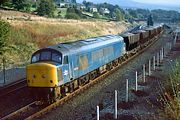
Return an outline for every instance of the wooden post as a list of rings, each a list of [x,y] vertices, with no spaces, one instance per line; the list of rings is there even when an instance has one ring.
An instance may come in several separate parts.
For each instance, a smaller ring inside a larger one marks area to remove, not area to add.
[[[117,96],[118,98],[117,94],[117,90],[115,90],[115,114],[114,118],[117,119]]]

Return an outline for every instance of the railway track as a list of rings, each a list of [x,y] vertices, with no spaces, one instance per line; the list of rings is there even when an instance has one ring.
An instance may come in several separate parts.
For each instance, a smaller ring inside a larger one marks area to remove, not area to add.
[[[11,120],[15,119],[19,119],[21,115],[21,119],[22,117],[26,117],[25,116],[28,112],[29,114],[32,109],[33,111],[36,106],[36,102],[37,101],[33,102],[25,106],[14,112],[13,112],[10,114],[0,119],[5,120],[13,119]]]
[[[26,81],[26,79],[24,78],[20,80],[19,80],[16,82],[3,87],[0,89],[0,97],[7,95],[21,89],[26,87],[27,86]]]
[[[120,64],[116,67],[114,68],[110,71],[108,71],[102,75],[83,86],[82,86],[78,89],[72,93],[67,94],[65,97],[52,104],[51,104],[48,106],[39,106],[35,105],[35,102],[32,103],[12,113],[8,115],[3,117],[2,120],[12,119],[16,118],[17,119],[24,119],[29,120],[37,118],[41,116],[51,110],[63,104],[67,101],[74,97],[75,96],[81,93],[85,90],[99,82],[109,75],[116,71],[117,70],[123,65],[124,65],[129,62],[134,58],[141,54],[143,52],[147,49],[158,40],[151,40],[151,41],[148,45],[148,46],[142,49],[137,53],[127,57],[129,58],[127,59]]]

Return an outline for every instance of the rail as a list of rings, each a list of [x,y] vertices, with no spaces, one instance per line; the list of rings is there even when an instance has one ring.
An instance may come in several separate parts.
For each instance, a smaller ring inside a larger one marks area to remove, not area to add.
[[[13,92],[23,88],[27,86],[25,77],[24,79],[18,80],[18,81],[11,84],[5,86],[1,88],[0,89],[0,97],[4,96],[5,95],[9,94]]]

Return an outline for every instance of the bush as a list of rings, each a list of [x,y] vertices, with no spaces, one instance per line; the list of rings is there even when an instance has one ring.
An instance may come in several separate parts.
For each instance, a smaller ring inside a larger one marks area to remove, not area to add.
[[[180,83],[179,85],[180,81],[180,58],[176,61],[175,65],[173,65],[172,69],[172,73],[170,75],[170,80],[166,81],[168,82],[164,84],[165,88],[163,96],[164,96],[163,99],[165,107],[164,109],[165,113],[165,117],[169,118],[167,119],[178,120],[180,117]]]
[[[1,20],[0,21],[0,55],[3,55],[7,47],[6,44],[9,37],[10,29],[10,24],[8,22]]]
[[[96,12],[94,12],[93,15],[94,18],[100,18],[99,14]]]
[[[67,8],[67,13],[75,13],[75,9],[71,7]]]
[[[73,8],[71,7],[67,9],[67,14],[71,13],[75,13],[76,14],[80,17],[82,17],[82,12],[76,8]]]
[[[67,13],[65,17],[65,18],[70,19],[80,19],[80,17],[75,13]]]
[[[41,16],[55,17],[54,16],[54,11],[56,10],[55,5],[52,0],[41,0],[39,5],[37,9],[37,14]]]

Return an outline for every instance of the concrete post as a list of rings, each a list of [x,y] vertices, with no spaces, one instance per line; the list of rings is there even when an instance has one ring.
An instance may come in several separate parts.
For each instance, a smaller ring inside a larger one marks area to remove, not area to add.
[[[155,70],[155,56],[153,56],[153,70]]]
[[[126,102],[128,102],[128,93],[129,95],[128,91],[129,93],[128,83],[128,79],[126,79]]]
[[[149,73],[149,77],[151,74],[151,60],[149,60],[149,72],[148,70]]]
[[[115,114],[114,118],[117,119],[117,90],[115,90]]]
[[[162,53],[160,49],[159,54],[159,58],[161,64],[162,61]]]
[[[157,53],[157,66],[159,66],[159,53]]]
[[[99,106],[97,106],[97,120],[99,120]]]
[[[136,70],[136,74],[135,85],[135,89],[137,92],[138,88],[137,77],[137,72]]]
[[[143,66],[143,82],[145,83],[146,82],[145,79],[146,79],[145,76],[146,72],[145,74],[145,63]]]

